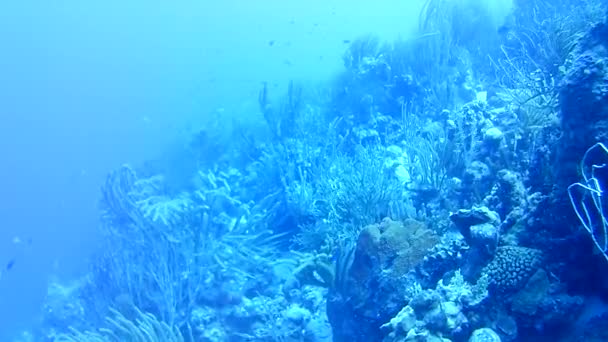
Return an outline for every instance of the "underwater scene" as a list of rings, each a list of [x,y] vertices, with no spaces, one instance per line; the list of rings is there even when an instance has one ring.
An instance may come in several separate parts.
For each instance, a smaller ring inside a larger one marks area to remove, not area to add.
[[[67,232],[56,225],[42,238],[36,232],[15,230],[2,232],[0,283],[0,317],[5,323],[20,312],[18,298],[40,293],[35,312],[17,324],[0,323],[1,341],[112,342],[234,342],[238,341],[323,342],[549,342],[608,341],[608,201],[605,209],[603,189],[608,189],[608,20],[605,0],[433,0],[403,1],[399,10],[388,6],[376,11],[341,14],[339,5],[331,5],[334,29],[324,32],[338,39],[300,42],[292,32],[263,24],[262,18],[247,17],[250,23],[266,28],[256,48],[246,40],[245,27],[232,26],[235,47],[216,59],[217,80],[200,79],[194,65],[209,63],[213,50],[193,60],[175,60],[172,56],[194,54],[193,41],[145,27],[180,25],[163,21],[173,4],[168,4],[144,25],[130,23],[145,40],[123,45],[111,58],[133,60],[109,71],[138,79],[143,88],[133,94],[126,81],[96,76],[96,103],[112,104],[127,99],[153,98],[164,104],[144,109],[134,106],[93,108],[81,96],[89,93],[78,77],[106,62],[107,53],[94,56],[80,69],[32,69],[33,73],[61,74],[67,84],[36,86],[62,93],[68,104],[23,98],[44,107],[88,107],[96,114],[95,129],[105,129],[107,140],[91,142],[92,129],[70,122],[22,120],[27,127],[62,127],[99,171],[86,186],[76,181],[94,172],[84,167],[62,184],[44,171],[63,172],[56,156],[74,153],[60,148],[41,163],[16,154],[2,166],[33,179],[33,189],[45,181],[68,193],[87,192],[46,212],[20,212],[16,201],[44,202],[51,194],[27,195],[29,190],[10,187],[15,178],[3,182],[3,217],[22,216],[15,222],[77,216],[90,204],[92,219]],[[275,10],[260,0],[258,10],[297,28],[300,22],[280,12],[291,6],[315,14],[314,2],[285,1]],[[50,257],[44,272],[28,264],[44,243],[56,245],[71,267]],[[158,87],[147,71],[170,78],[178,68],[180,82],[199,83],[198,91]],[[157,43],[178,41],[182,50],[150,60],[135,52]],[[140,124],[156,126],[146,138],[129,134],[128,112],[137,113]],[[259,77],[247,79],[248,91],[243,91],[238,61],[260,67]],[[43,58],[66,61],[70,54],[47,44],[38,51],[54,51]],[[102,53],[104,42],[89,38],[70,42]],[[41,128],[29,128],[29,134],[54,147],[55,139]],[[70,15],[82,18],[101,9],[83,4]],[[80,31],[77,25],[55,29],[48,24],[49,36]],[[200,38],[209,42],[225,40],[223,31],[208,32]],[[374,26],[388,28],[403,24],[403,30],[388,36]],[[193,14],[182,18],[193,26],[206,24]],[[265,60],[262,50],[275,52],[280,62]],[[130,35],[108,25],[109,36]],[[279,53],[296,45],[301,49],[288,57]],[[146,8],[125,4],[132,11],[145,16]],[[197,119],[186,127],[181,111]],[[226,7],[222,16],[246,15]],[[34,288],[26,273],[42,278]],[[175,3],[181,13],[190,13],[185,3]],[[20,120],[5,110],[3,121]],[[381,7],[383,1],[365,2],[369,8]],[[310,30],[325,25],[310,19]]]

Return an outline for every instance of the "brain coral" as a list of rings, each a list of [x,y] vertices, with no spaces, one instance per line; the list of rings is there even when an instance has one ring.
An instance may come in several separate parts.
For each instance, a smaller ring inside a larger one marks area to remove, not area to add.
[[[516,246],[500,246],[497,250],[495,255],[491,262],[484,268],[484,273],[488,275],[491,283],[499,292],[515,291],[523,288],[532,275],[538,270],[542,262],[542,254],[539,250],[531,248]]]

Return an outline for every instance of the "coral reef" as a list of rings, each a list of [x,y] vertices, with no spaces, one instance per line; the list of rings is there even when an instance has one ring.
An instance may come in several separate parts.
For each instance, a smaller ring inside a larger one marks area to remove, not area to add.
[[[488,284],[485,278],[480,280],[476,285],[467,284],[458,270],[446,285],[441,279],[435,289],[421,290],[417,291],[406,306],[394,317],[387,323],[380,327],[387,332],[387,337],[382,341],[414,341],[422,339],[429,341],[441,341],[448,342],[469,335],[470,323],[465,313],[475,310],[488,296],[487,288]]]
[[[412,220],[397,222],[385,218],[382,223],[368,226],[361,231],[355,247],[354,258],[346,276],[348,287],[339,289],[330,289],[327,307],[330,322],[334,328],[334,337],[340,339],[350,339],[359,340],[363,338],[381,338],[380,327],[382,323],[397,313],[406,302],[409,279],[406,274],[414,272],[414,268],[423,261],[429,250],[439,242],[437,235],[420,222]],[[351,312],[346,316],[343,312]]]
[[[496,25],[482,1],[428,0],[422,10],[416,39],[386,42],[370,34],[351,41],[343,57],[344,68],[324,89],[290,82],[281,98],[273,100],[272,88],[265,82],[258,96],[259,117],[255,127],[224,128],[218,121],[193,136],[191,159],[161,169],[149,165],[172,164],[160,161],[139,166],[124,165],[109,173],[101,190],[100,248],[91,255],[89,272],[73,282],[52,282],[39,325],[23,335],[23,339],[70,341],[352,341],[415,341],[460,342],[605,340],[608,276],[606,223],[604,198],[608,107],[608,24],[604,23],[605,9],[599,2],[566,0],[554,5],[541,1],[517,1],[505,26]]]

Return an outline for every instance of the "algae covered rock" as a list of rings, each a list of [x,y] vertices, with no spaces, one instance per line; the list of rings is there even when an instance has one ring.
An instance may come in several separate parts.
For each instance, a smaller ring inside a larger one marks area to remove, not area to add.
[[[491,329],[489,328],[482,328],[475,330],[471,336],[468,341],[471,342],[501,342],[501,339],[499,335]]]

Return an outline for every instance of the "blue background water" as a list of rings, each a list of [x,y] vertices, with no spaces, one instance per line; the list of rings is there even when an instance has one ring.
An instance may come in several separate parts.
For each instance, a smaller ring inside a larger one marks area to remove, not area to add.
[[[297,1],[199,1],[170,2],[150,1],[39,1],[1,2],[0,7],[0,206],[0,264],[16,257],[15,268],[0,278],[0,340],[5,340],[10,333],[27,326],[39,311],[50,275],[68,276],[84,267],[84,260],[95,243],[99,189],[107,172],[125,162],[136,163],[154,157],[180,140],[209,114],[221,110],[222,115],[258,115],[257,93],[263,80],[283,89],[290,79],[326,80],[341,67],[344,41],[372,31],[386,39],[407,35],[416,24],[418,1],[333,1],[319,0]],[[33,239],[31,246],[12,243],[15,236]]]

